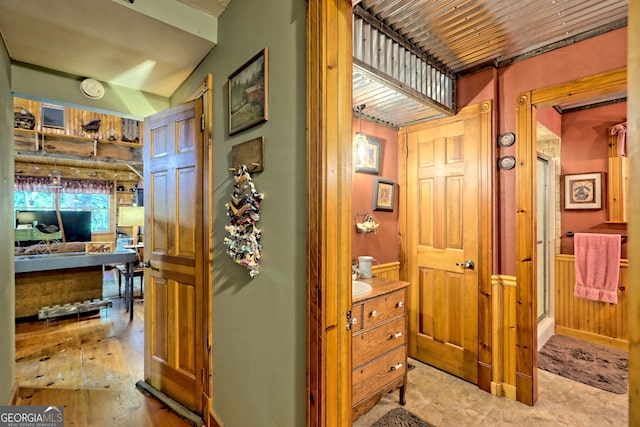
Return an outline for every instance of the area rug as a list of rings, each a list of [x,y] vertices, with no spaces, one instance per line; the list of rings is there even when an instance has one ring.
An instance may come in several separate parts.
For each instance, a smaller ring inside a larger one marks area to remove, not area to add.
[[[388,412],[370,427],[434,427],[433,425],[421,419],[403,408],[397,408]]]
[[[560,335],[553,335],[538,353],[538,367],[542,369],[567,378],[617,394],[625,394],[628,390],[628,352],[626,351],[588,342],[574,338]]]

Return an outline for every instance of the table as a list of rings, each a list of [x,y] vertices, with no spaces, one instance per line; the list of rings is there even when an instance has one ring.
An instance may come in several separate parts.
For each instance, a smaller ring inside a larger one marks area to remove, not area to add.
[[[15,257],[15,274],[44,271],[72,269],[77,268],[120,263],[126,264],[129,273],[125,285],[125,305],[130,314],[130,320],[133,320],[133,270],[138,258],[136,251],[128,249],[123,249],[112,252],[94,253],[87,254],[83,252],[70,253],[43,254],[19,256]]]

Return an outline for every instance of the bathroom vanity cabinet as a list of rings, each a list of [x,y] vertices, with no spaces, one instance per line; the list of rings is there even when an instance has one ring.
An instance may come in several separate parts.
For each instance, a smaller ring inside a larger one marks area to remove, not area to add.
[[[399,389],[399,402],[405,404],[405,390],[407,379],[407,360],[406,339],[407,331],[406,308],[406,294],[409,283],[380,277],[369,279],[359,279],[373,286],[369,294],[353,298],[352,309],[352,388],[353,420],[370,410],[384,394]]]

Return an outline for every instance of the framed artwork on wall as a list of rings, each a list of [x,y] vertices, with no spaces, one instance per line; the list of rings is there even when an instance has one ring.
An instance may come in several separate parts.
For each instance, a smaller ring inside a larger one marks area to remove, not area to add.
[[[373,210],[380,211],[388,211],[392,212],[394,210],[395,198],[395,183],[394,181],[382,178],[376,178],[374,182],[373,197]]]
[[[373,137],[358,133],[356,136],[354,151],[354,168],[355,172],[378,174],[380,169],[380,141]]]
[[[266,121],[268,117],[268,49],[264,48],[228,77],[228,134],[232,135],[253,126]]]
[[[565,209],[602,209],[602,172],[594,172],[596,173],[575,174],[565,175],[564,179],[565,203]]]

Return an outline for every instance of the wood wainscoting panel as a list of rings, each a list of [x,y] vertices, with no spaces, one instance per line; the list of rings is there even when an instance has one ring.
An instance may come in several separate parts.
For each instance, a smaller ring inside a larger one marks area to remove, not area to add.
[[[628,279],[628,260],[624,259],[620,261],[620,273],[618,289],[618,304],[613,304],[579,298],[573,295],[575,283],[575,256],[561,254],[556,256],[556,298],[555,309],[557,333],[623,349],[628,349],[629,340],[628,327],[628,303],[627,299]]]
[[[493,310],[492,343],[494,349],[492,353],[493,374],[492,383],[492,394],[516,400],[516,280],[515,276],[495,275],[492,278]]]
[[[372,266],[372,273],[374,277],[382,277],[391,279],[395,280],[399,280],[400,262],[392,262],[390,263],[381,264]]]

